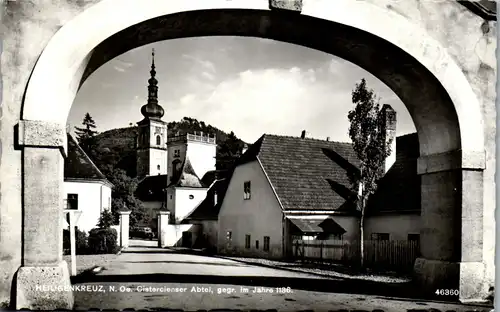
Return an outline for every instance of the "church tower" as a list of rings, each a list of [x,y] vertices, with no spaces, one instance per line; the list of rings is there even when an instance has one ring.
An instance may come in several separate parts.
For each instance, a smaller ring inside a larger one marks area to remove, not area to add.
[[[155,77],[156,75],[154,59],[154,48],[152,54],[152,64],[150,74],[152,75],[148,81],[148,99],[147,103],[141,107],[141,112],[144,118],[137,123],[138,127],[137,146],[137,177],[142,178],[153,175],[162,175],[167,174],[167,123],[161,119],[164,115],[164,109],[158,103],[158,82]]]

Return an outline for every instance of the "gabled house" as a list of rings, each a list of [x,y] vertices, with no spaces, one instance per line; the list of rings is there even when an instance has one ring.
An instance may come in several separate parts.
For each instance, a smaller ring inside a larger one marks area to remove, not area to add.
[[[354,204],[355,195],[348,176],[358,171],[359,161],[350,143],[336,142],[306,138],[264,134],[247,151],[240,159],[235,168],[229,183],[219,214],[218,252],[224,253],[273,258],[282,258],[291,254],[293,239],[342,239],[348,241],[359,241],[359,214]],[[420,187],[416,163],[418,156],[418,139],[415,133],[393,139],[393,153],[387,159],[384,167],[385,177],[381,179],[379,191],[370,198],[367,209],[370,213],[365,222],[365,239],[417,239],[420,228]],[[395,126],[388,127],[387,136],[395,134]],[[395,118],[390,117],[391,122],[395,123]]]
[[[421,218],[420,220],[421,204],[421,178],[417,173],[417,160],[419,156],[419,144],[417,132],[397,137],[396,144],[395,162],[378,184],[377,192],[371,196],[368,205],[366,222],[365,226],[368,231],[366,231],[367,239],[381,239],[385,237],[388,240],[420,240]]]
[[[100,215],[103,211],[111,209],[111,193],[113,186],[91,160],[70,134],[67,134],[68,146],[68,153],[64,163],[64,181],[65,203],[65,209],[72,209],[82,211],[76,225],[81,230],[87,232],[97,225]],[[65,217],[64,222],[65,229],[69,226]]]

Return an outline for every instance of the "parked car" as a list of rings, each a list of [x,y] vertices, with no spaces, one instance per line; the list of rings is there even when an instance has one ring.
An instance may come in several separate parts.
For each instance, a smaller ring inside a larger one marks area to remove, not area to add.
[[[129,234],[130,238],[139,238],[148,239],[152,240],[154,237],[154,235],[151,228],[149,227],[134,227],[130,229],[130,233]]]

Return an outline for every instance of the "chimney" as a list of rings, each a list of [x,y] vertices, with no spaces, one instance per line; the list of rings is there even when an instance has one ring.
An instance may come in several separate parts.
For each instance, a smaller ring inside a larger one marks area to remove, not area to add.
[[[305,139],[306,135],[306,130],[303,130],[301,134],[301,139]]]
[[[328,137],[327,136],[326,141],[330,141],[330,137]]]
[[[380,112],[381,116],[382,127],[382,131],[385,131],[385,137],[387,142],[392,139],[390,147],[391,151],[390,155],[385,159],[384,169],[384,174],[388,172],[396,160],[396,113],[392,107],[388,104],[384,104]]]

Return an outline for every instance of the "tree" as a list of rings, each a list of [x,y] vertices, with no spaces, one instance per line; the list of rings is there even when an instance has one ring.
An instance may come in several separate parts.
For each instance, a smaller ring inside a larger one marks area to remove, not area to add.
[[[82,123],[83,127],[75,127],[75,135],[76,133],[78,143],[83,150],[89,155],[93,154],[92,153],[92,148],[95,142],[94,143],[95,136],[99,133],[94,130],[96,126],[95,122],[89,113],[87,112],[84,117]]]
[[[114,219],[112,212],[108,210],[106,210],[101,213],[97,226],[100,228],[109,228],[115,223],[113,219]]]
[[[357,200],[357,207],[360,213],[360,263],[362,270],[364,267],[364,220],[367,201],[370,195],[376,191],[378,181],[384,174],[381,169],[384,167],[385,159],[390,155],[391,151],[390,146],[393,138],[387,138],[386,133],[385,124],[378,100],[373,90],[367,88],[365,79],[362,79],[360,83],[356,84],[355,88],[352,93],[352,102],[356,107],[348,113],[348,118],[350,123],[349,132],[349,136],[353,143],[353,148],[360,162],[359,172],[350,175],[349,178],[353,188],[358,193]]]
[[[226,140],[220,143],[217,149],[216,156],[216,170],[225,170],[229,169],[233,166],[235,162],[241,155],[243,147],[243,142],[237,138],[233,131],[231,131]]]
[[[112,192],[112,200],[111,209],[114,219],[114,223],[118,223],[119,211],[124,210],[131,210],[130,219],[130,225],[135,226],[142,221],[148,223],[146,210],[142,202],[135,197],[134,193],[137,188],[138,182],[136,178],[132,178],[128,176],[125,170],[119,169],[114,169],[109,177],[110,182],[114,185]]]

